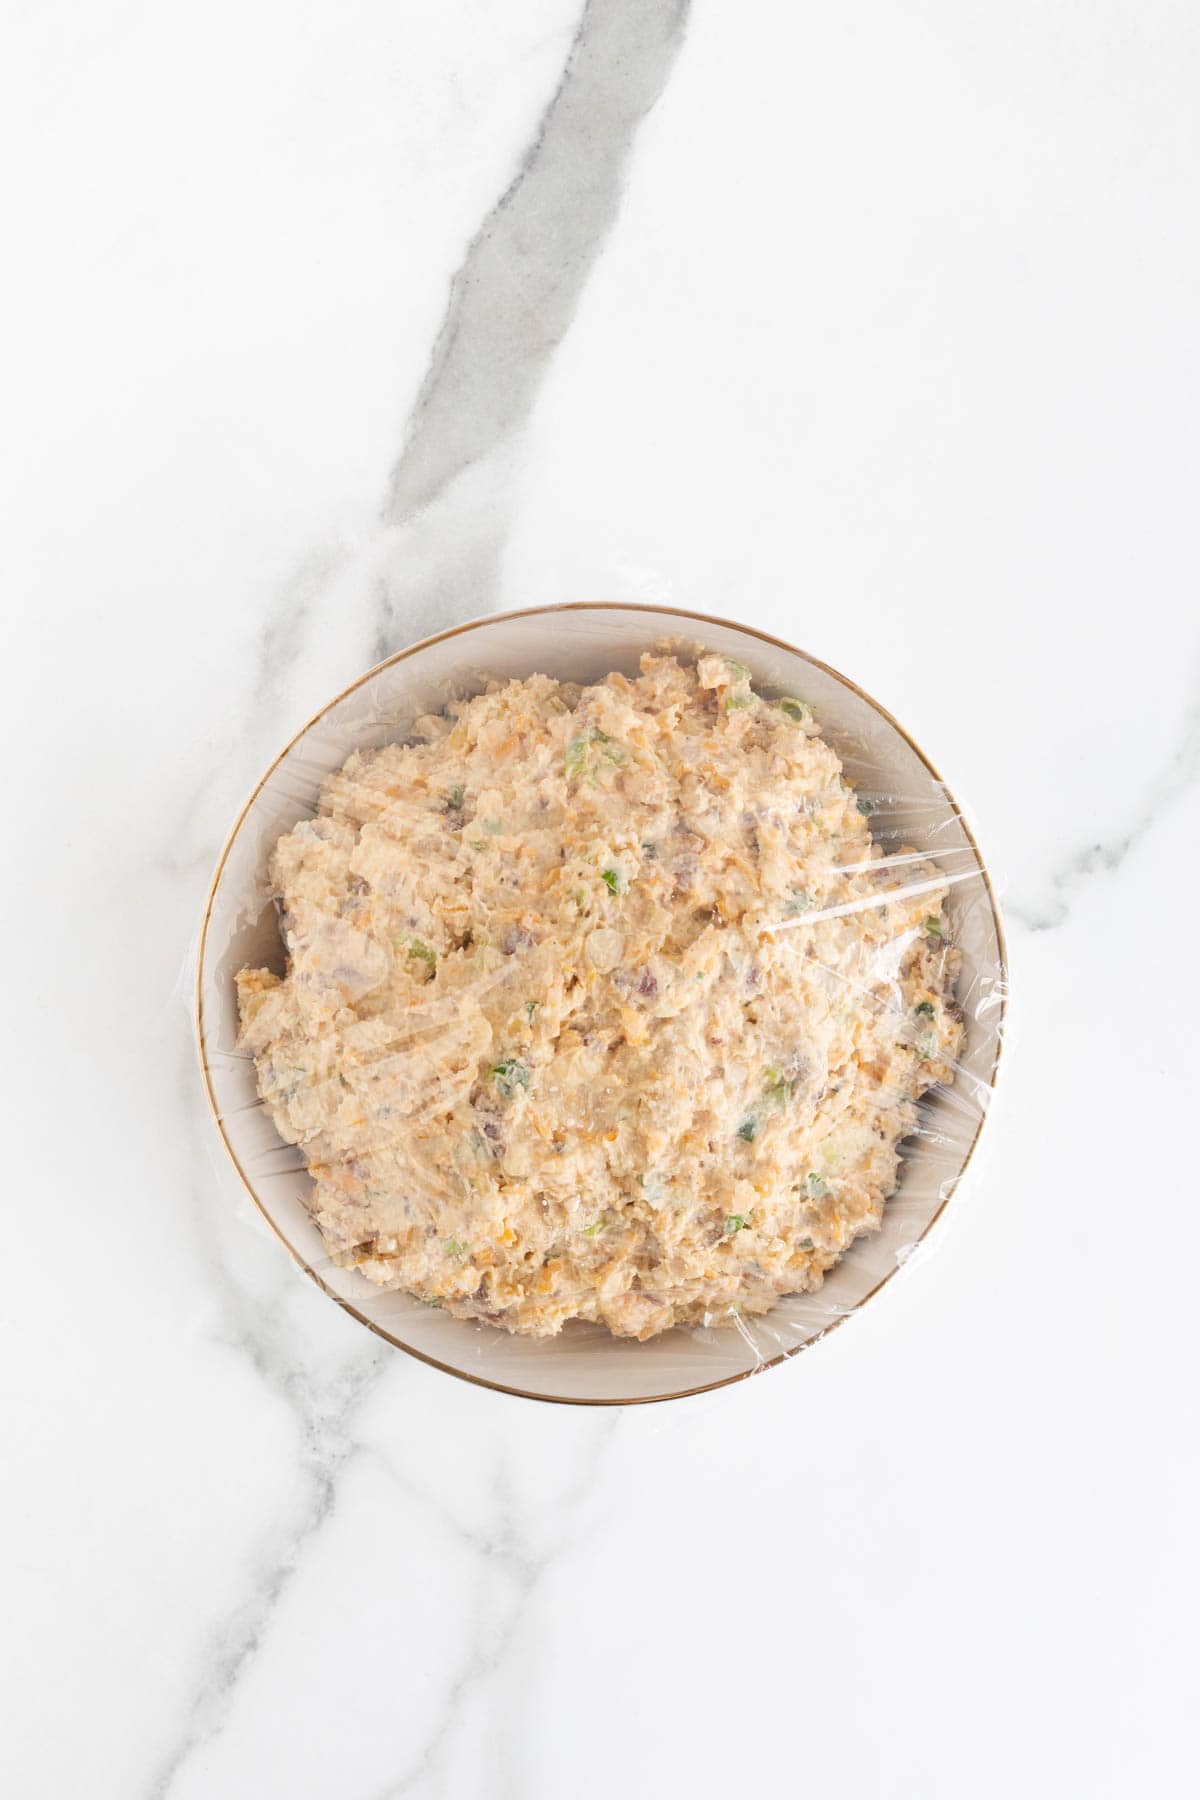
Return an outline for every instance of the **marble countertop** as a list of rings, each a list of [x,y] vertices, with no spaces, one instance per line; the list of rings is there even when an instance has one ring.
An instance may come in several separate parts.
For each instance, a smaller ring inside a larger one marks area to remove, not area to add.
[[[85,6],[73,0],[10,15],[0,73],[5,580],[5,1187],[2,1790],[16,1799],[455,1800],[831,1791],[861,1800],[1184,1791],[1197,1470],[1190,1363],[1195,1289],[1200,711],[1196,484],[1200,475],[1199,18],[1167,0],[792,8],[759,0],[476,0]],[[901,717],[970,806],[1004,897],[1014,980],[1006,1078],[979,1164],[929,1254],[868,1311],[791,1365],[701,1400],[615,1412],[529,1404],[461,1384],[378,1343],[294,1271],[221,1162],[196,1073],[188,1005],[190,955],[209,873],[231,817],[277,748],[323,701],[383,654],[439,627],[501,607],[590,598],[663,600],[771,629],[849,673]]]

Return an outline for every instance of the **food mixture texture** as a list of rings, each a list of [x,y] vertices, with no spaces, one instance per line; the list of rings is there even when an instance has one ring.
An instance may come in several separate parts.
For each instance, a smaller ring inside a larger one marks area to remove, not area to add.
[[[238,975],[243,1047],[255,1057],[261,1097],[284,1140],[302,1147],[312,1179],[311,1211],[334,1260],[458,1315],[541,1336],[580,1318],[644,1340],[674,1325],[731,1322],[816,1286],[858,1235],[878,1228],[923,1091],[951,1078],[962,1027],[952,999],[959,955],[949,944],[938,869],[910,851],[873,842],[867,815],[804,699],[757,697],[746,668],[723,657],[648,654],[635,680],[616,673],[584,689],[533,674],[418,720],[408,741],[355,755],[323,785],[317,814],[279,840],[270,865],[289,959],[285,978],[260,968]]]

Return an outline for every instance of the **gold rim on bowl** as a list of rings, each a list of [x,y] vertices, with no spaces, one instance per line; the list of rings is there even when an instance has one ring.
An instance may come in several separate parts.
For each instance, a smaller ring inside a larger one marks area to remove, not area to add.
[[[932,761],[895,717],[859,685],[828,664],[780,638],[739,621],[665,605],[646,606],[631,602],[565,602],[488,614],[424,638],[376,664],[325,703],[283,746],[246,799],[223,845],[207,893],[197,948],[194,1007],[196,1039],[207,1103],[223,1145],[248,1196],[295,1263],[339,1307],[388,1344],[445,1373],[493,1391],[547,1403],[592,1406],[644,1405],[691,1397],[738,1383],[776,1367],[813,1346],[859,1311],[895,1276],[899,1263],[853,1305],[806,1341],[735,1374],[667,1393],[620,1398],[601,1398],[539,1393],[492,1380],[438,1360],[386,1331],[335,1291],[292,1245],[264,1206],[228,1138],[213,1092],[204,1031],[203,984],[208,931],[215,898],[228,857],[251,807],[288,753],[331,709],[381,671],[432,646],[504,619],[573,612],[614,611],[668,615],[700,626],[714,626],[740,632],[796,656],[831,677],[868,704],[904,740],[940,786],[976,858],[989,901],[997,937],[1000,984],[1000,1009],[988,1086],[994,1087],[1002,1051],[1007,1002],[1007,949],[997,897],[975,836],[955,797]],[[963,1178],[977,1146],[986,1115],[982,1112],[960,1167],[938,1207],[912,1245],[913,1250],[930,1235]]]

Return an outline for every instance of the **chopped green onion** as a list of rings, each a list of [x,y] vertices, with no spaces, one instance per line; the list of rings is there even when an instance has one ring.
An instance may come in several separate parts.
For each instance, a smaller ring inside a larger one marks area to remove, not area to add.
[[[599,745],[601,757],[612,765],[621,766],[627,759],[627,752],[619,742],[598,727],[590,727],[569,742],[565,754],[565,766],[568,777],[585,775],[590,785],[598,785],[598,779],[594,768],[588,770],[588,758],[589,746]]]
[[[798,1240],[798,1247],[802,1250],[811,1251],[814,1247],[814,1241],[810,1238],[806,1237]]]
[[[436,968],[437,960],[437,953],[420,939],[414,937],[408,940],[406,947],[408,956],[423,961],[432,968]]]
[[[870,818],[878,809],[878,803],[872,799],[861,795],[857,800],[857,809],[862,816]]]
[[[736,681],[749,681],[751,677],[751,671],[747,666],[732,658],[726,657],[724,660],[727,668]]]
[[[584,1235],[591,1237],[595,1237],[601,1230],[604,1224],[603,1216],[596,1220],[589,1226],[584,1229]]]
[[[928,916],[924,922],[924,929],[928,936],[936,941],[941,941],[945,938],[943,928],[939,919],[934,916]]]
[[[733,1235],[746,1227],[747,1221],[743,1215],[733,1214],[726,1217],[725,1226],[727,1234]]]
[[[491,1073],[503,1098],[511,1099],[518,1086],[524,1089],[529,1087],[531,1072],[526,1064],[517,1059],[507,1059],[491,1068]]]
[[[821,1198],[828,1195],[828,1187],[824,1179],[818,1173],[810,1172],[806,1178],[807,1191],[810,1198]]]
[[[790,898],[785,908],[785,916],[798,916],[810,910],[815,903],[811,895],[799,888],[791,888],[790,893]]]
[[[626,893],[628,886],[627,879],[621,871],[615,868],[610,867],[604,869],[601,873],[601,879],[613,894],[619,896]]]
[[[750,1117],[743,1121],[737,1130],[736,1136],[747,1142],[753,1142],[757,1134],[758,1124],[756,1118]]]
[[[764,1072],[764,1095],[769,1103],[781,1109],[786,1106],[792,1095],[792,1085],[784,1076],[781,1070],[771,1065]]]
[[[936,1033],[931,1032],[923,1035],[917,1042],[917,1052],[923,1059],[930,1059],[937,1054],[939,1045]]]
[[[528,1017],[531,1022],[533,1021],[541,1003],[536,1000],[532,1000],[527,1003],[526,1009]]]
[[[451,809],[462,809],[465,799],[465,791],[462,784],[453,784],[448,791],[448,799]]]
[[[927,1001],[923,1001],[916,1006],[915,1011],[917,1016],[925,1016],[931,1018],[935,1016],[935,1009],[932,1003]]]
[[[751,693],[733,692],[727,695],[725,702],[726,713],[751,706],[757,698]]]
[[[466,1247],[461,1243],[454,1236],[445,1241],[445,1250],[448,1255],[454,1257],[461,1256],[466,1253]]]
[[[581,773],[584,767],[588,740],[586,736],[577,736],[568,743],[565,755],[566,772],[569,776]]]
[[[779,699],[777,703],[779,708],[788,719],[797,724],[809,722],[813,717],[811,705],[804,701],[790,696],[786,696]]]

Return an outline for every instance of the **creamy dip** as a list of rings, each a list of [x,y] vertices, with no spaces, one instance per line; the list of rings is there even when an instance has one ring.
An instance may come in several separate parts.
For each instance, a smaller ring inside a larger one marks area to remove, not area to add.
[[[260,1095],[283,1139],[302,1147],[312,1180],[311,1211],[334,1260],[458,1315],[541,1336],[579,1318],[643,1340],[672,1326],[764,1313],[786,1294],[814,1289],[858,1235],[878,1228],[923,1091],[951,1080],[962,1029],[952,998],[958,963],[942,910],[945,883],[933,863],[873,841],[867,817],[805,700],[756,697],[745,667],[711,654],[692,664],[654,653],[633,681],[618,673],[584,689],[534,674],[417,721],[407,742],[355,755],[324,783],[316,816],[282,837],[270,861],[288,956],[284,978],[262,968],[238,975],[243,1046],[255,1057]]]

